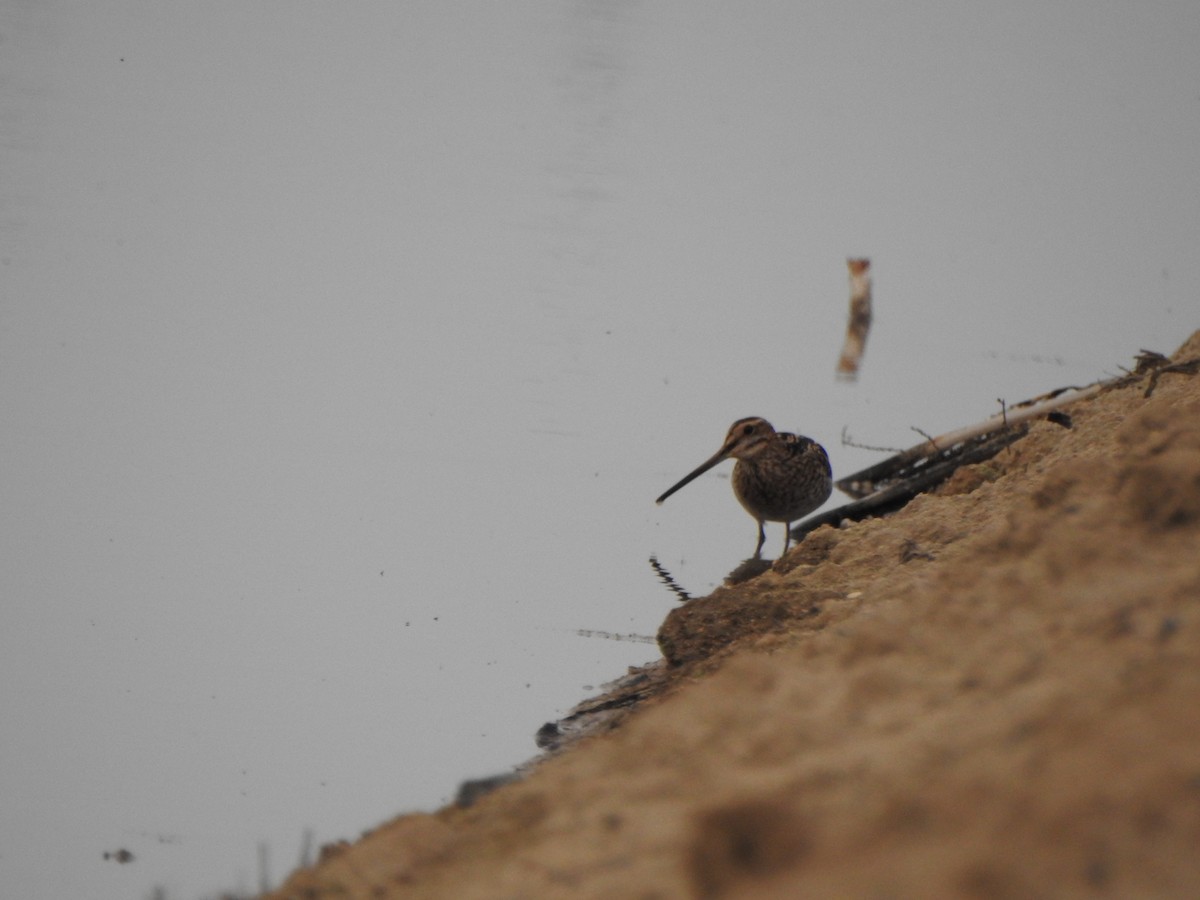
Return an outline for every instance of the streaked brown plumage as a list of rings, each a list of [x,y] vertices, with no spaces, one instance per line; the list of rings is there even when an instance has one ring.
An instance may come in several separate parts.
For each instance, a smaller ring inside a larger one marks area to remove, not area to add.
[[[832,489],[832,473],[826,452],[822,446],[809,438],[784,432],[776,432],[769,422],[759,417],[747,417],[733,423],[720,450],[656,499],[659,504],[682,487],[728,458],[737,459],[732,476],[732,488],[739,502],[758,523],[758,541],[754,557],[760,556],[765,537],[765,521],[783,522],[785,526],[785,554],[790,542],[790,523],[820,507],[830,496]]]

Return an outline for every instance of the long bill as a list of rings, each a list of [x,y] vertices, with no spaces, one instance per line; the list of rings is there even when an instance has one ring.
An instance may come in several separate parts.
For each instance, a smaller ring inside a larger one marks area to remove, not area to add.
[[[716,454],[680,480],[655,500],[656,504],[661,504],[670,496],[729,457],[729,452],[731,448],[727,445],[722,447]]]

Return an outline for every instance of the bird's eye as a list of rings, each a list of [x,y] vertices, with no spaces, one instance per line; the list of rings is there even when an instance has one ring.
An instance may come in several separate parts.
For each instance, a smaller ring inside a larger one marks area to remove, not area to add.
[[[755,426],[752,424],[747,424],[743,426],[743,434],[748,435],[752,434],[755,430]]]

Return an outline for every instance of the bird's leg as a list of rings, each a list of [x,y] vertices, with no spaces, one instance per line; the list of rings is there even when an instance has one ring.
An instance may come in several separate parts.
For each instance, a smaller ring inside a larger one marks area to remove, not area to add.
[[[761,559],[761,551],[765,541],[765,535],[764,522],[761,520],[758,521],[758,540],[754,556],[754,559]]]
[[[790,545],[790,523],[786,522],[784,523],[785,535],[785,541],[781,557],[786,554]]]

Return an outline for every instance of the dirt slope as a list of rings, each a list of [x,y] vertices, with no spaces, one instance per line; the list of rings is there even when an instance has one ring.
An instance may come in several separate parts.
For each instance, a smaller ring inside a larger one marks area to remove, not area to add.
[[[1042,421],[1012,447],[885,519],[815,531],[773,570],[746,584],[682,605],[664,624],[660,639],[675,665],[663,668],[654,696],[606,733],[585,739],[471,806],[397,818],[354,844],[329,849],[320,864],[294,874],[273,898],[828,897],[1200,897],[1200,377],[1178,372],[1162,375],[1146,398],[1147,378],[1071,407],[1072,428]],[[1200,331],[1173,358],[1200,358]]]

